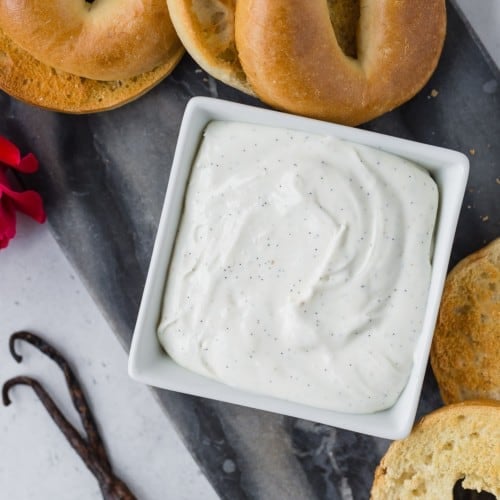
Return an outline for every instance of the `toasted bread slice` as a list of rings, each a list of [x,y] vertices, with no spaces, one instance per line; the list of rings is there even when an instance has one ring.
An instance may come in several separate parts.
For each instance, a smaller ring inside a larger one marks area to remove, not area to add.
[[[483,398],[500,400],[500,237],[487,246],[463,259],[449,274],[446,281],[431,351],[431,365],[437,380],[443,401],[448,404],[465,400]]]
[[[458,480],[463,479],[462,487],[466,489],[485,491],[500,497],[500,403],[493,401],[472,401],[444,407],[424,417],[414,428],[408,437],[392,444],[376,469],[371,494],[371,500],[399,500],[412,499],[453,500],[453,489]]]

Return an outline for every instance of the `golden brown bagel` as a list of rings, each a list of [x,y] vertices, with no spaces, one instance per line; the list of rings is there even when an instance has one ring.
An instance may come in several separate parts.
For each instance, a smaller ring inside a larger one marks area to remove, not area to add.
[[[167,0],[171,18],[175,28],[185,48],[197,63],[212,76],[226,84],[251,95],[255,95],[248,82],[239,60],[235,41],[234,22],[235,18],[236,0]],[[327,0],[330,17],[337,39],[344,52],[355,57],[356,53],[356,29],[359,16],[359,0]]]
[[[184,49],[171,24],[166,3],[161,0],[128,0],[122,3],[115,0],[95,0],[91,3],[83,0],[53,0],[46,2],[39,0],[10,0],[0,2],[0,88],[17,99],[52,110],[73,113],[84,113],[102,111],[120,106],[142,95],[168,75],[181,59]]]
[[[500,497],[500,403],[491,401],[470,402],[446,406],[424,417],[415,427],[406,439],[392,443],[376,470],[371,493],[371,500],[403,500],[407,499],[438,500],[452,500],[454,484],[463,478],[462,488],[480,491],[486,491]]]
[[[436,66],[443,46],[446,24],[445,0],[361,0],[357,42],[357,60],[345,55],[338,43],[330,21],[327,0],[238,0],[236,5],[235,36],[239,59],[250,85],[259,97],[271,106],[298,114],[354,125],[370,120],[398,106],[416,94],[428,80]]]
[[[460,261],[448,275],[445,285],[431,351],[431,365],[439,386],[443,401],[447,404],[470,399],[484,398],[500,400],[500,237],[488,245]]]
[[[141,74],[169,61],[180,49],[180,44],[170,20],[165,0],[96,0],[89,2],[82,0],[8,0],[0,2],[0,27],[8,37],[38,60],[51,67],[76,75],[96,80],[124,80]]]
[[[235,10],[235,0],[167,0],[168,7],[172,21],[178,35],[187,51],[202,68],[215,78],[250,95],[255,95],[247,81],[239,60],[235,44],[234,26]]]
[[[107,82],[88,79],[56,70],[38,61],[8,38],[0,31],[0,88],[13,97],[33,105],[56,111],[71,113],[89,113],[113,109],[137,98],[157,84],[171,72],[183,54],[182,50],[172,59],[150,71],[129,79]]]

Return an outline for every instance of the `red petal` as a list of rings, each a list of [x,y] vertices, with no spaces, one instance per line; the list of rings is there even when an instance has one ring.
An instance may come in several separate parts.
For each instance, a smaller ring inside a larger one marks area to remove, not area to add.
[[[0,200],[0,249],[7,247],[10,239],[14,237],[16,233],[16,221],[15,212],[14,208],[8,199],[4,198]]]
[[[3,191],[15,208],[36,220],[37,222],[42,223],[46,221],[46,217],[41,196],[36,192],[32,190],[29,190],[21,192],[14,191],[5,186],[0,185],[0,192]]]
[[[31,153],[29,153],[21,159],[19,163],[16,168],[20,171],[24,173],[32,173],[38,170],[39,163],[36,157]]]
[[[0,136],[0,162],[14,168],[18,166],[21,160],[20,152],[18,148],[11,142],[4,137]]]

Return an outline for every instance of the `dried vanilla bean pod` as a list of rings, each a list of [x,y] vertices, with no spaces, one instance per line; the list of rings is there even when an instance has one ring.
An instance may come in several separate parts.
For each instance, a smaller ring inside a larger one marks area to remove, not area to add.
[[[53,347],[40,337],[30,332],[24,331],[20,331],[11,335],[9,342],[9,348],[12,356],[19,364],[22,360],[22,356],[15,351],[15,340],[23,340],[31,344],[55,362],[63,371],[73,404],[81,419],[89,443],[94,449],[96,454],[100,457],[103,467],[111,470],[111,468],[103,442],[96,423],[90,410],[90,407],[84,395],[83,390],[69,364],[63,356]]]
[[[6,381],[2,389],[2,394],[3,404],[6,406],[10,405],[11,401],[8,394],[11,388],[16,385],[27,385],[33,389],[53,420],[72,446],[82,459],[88,468],[98,480],[104,500],[136,500],[136,498],[130,491],[123,481],[122,481],[112,473],[111,468],[104,465],[92,446],[86,442],[64,416],[40,383],[32,378],[24,376],[19,376]]]

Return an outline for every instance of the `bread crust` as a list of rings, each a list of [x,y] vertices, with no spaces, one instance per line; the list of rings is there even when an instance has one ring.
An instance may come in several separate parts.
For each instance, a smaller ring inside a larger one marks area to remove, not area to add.
[[[0,88],[13,97],[27,103],[51,110],[75,114],[97,112],[116,108],[141,96],[167,76],[174,68],[184,53],[182,48],[168,61],[150,71],[126,80],[106,82],[83,78],[72,74],[57,70],[40,62],[18,46],[0,30]]]
[[[187,51],[204,70],[215,78],[230,86],[250,95],[255,95],[240,64],[235,43],[234,24],[236,0],[167,0],[168,7],[172,21],[178,35]]]
[[[431,351],[431,365],[439,386],[443,401],[447,404],[469,399],[486,398],[500,400],[500,364],[499,360],[500,344],[500,237],[486,246],[460,261],[448,275],[445,285]]]
[[[240,60],[251,86],[262,100],[274,107],[299,114],[352,125],[360,124],[391,110],[414,96],[428,80],[437,65],[444,41],[446,26],[445,0],[361,0],[357,47],[358,58],[354,59],[345,55],[338,44],[329,19],[327,3],[322,0],[237,0],[235,25],[236,43]]]
[[[422,418],[416,425],[409,436],[403,440],[393,442],[377,468],[375,474],[371,492],[371,500],[399,500],[420,498],[425,499],[453,500],[452,490],[456,482],[463,478],[462,488],[489,492],[500,497],[500,403],[495,401],[481,400],[460,403],[443,407]]]
[[[172,60],[181,51],[181,44],[175,32],[164,0],[96,0],[89,2],[82,0],[10,0],[0,2],[0,27],[6,36],[42,63],[55,69],[90,79],[108,81],[125,80],[149,71]]]

